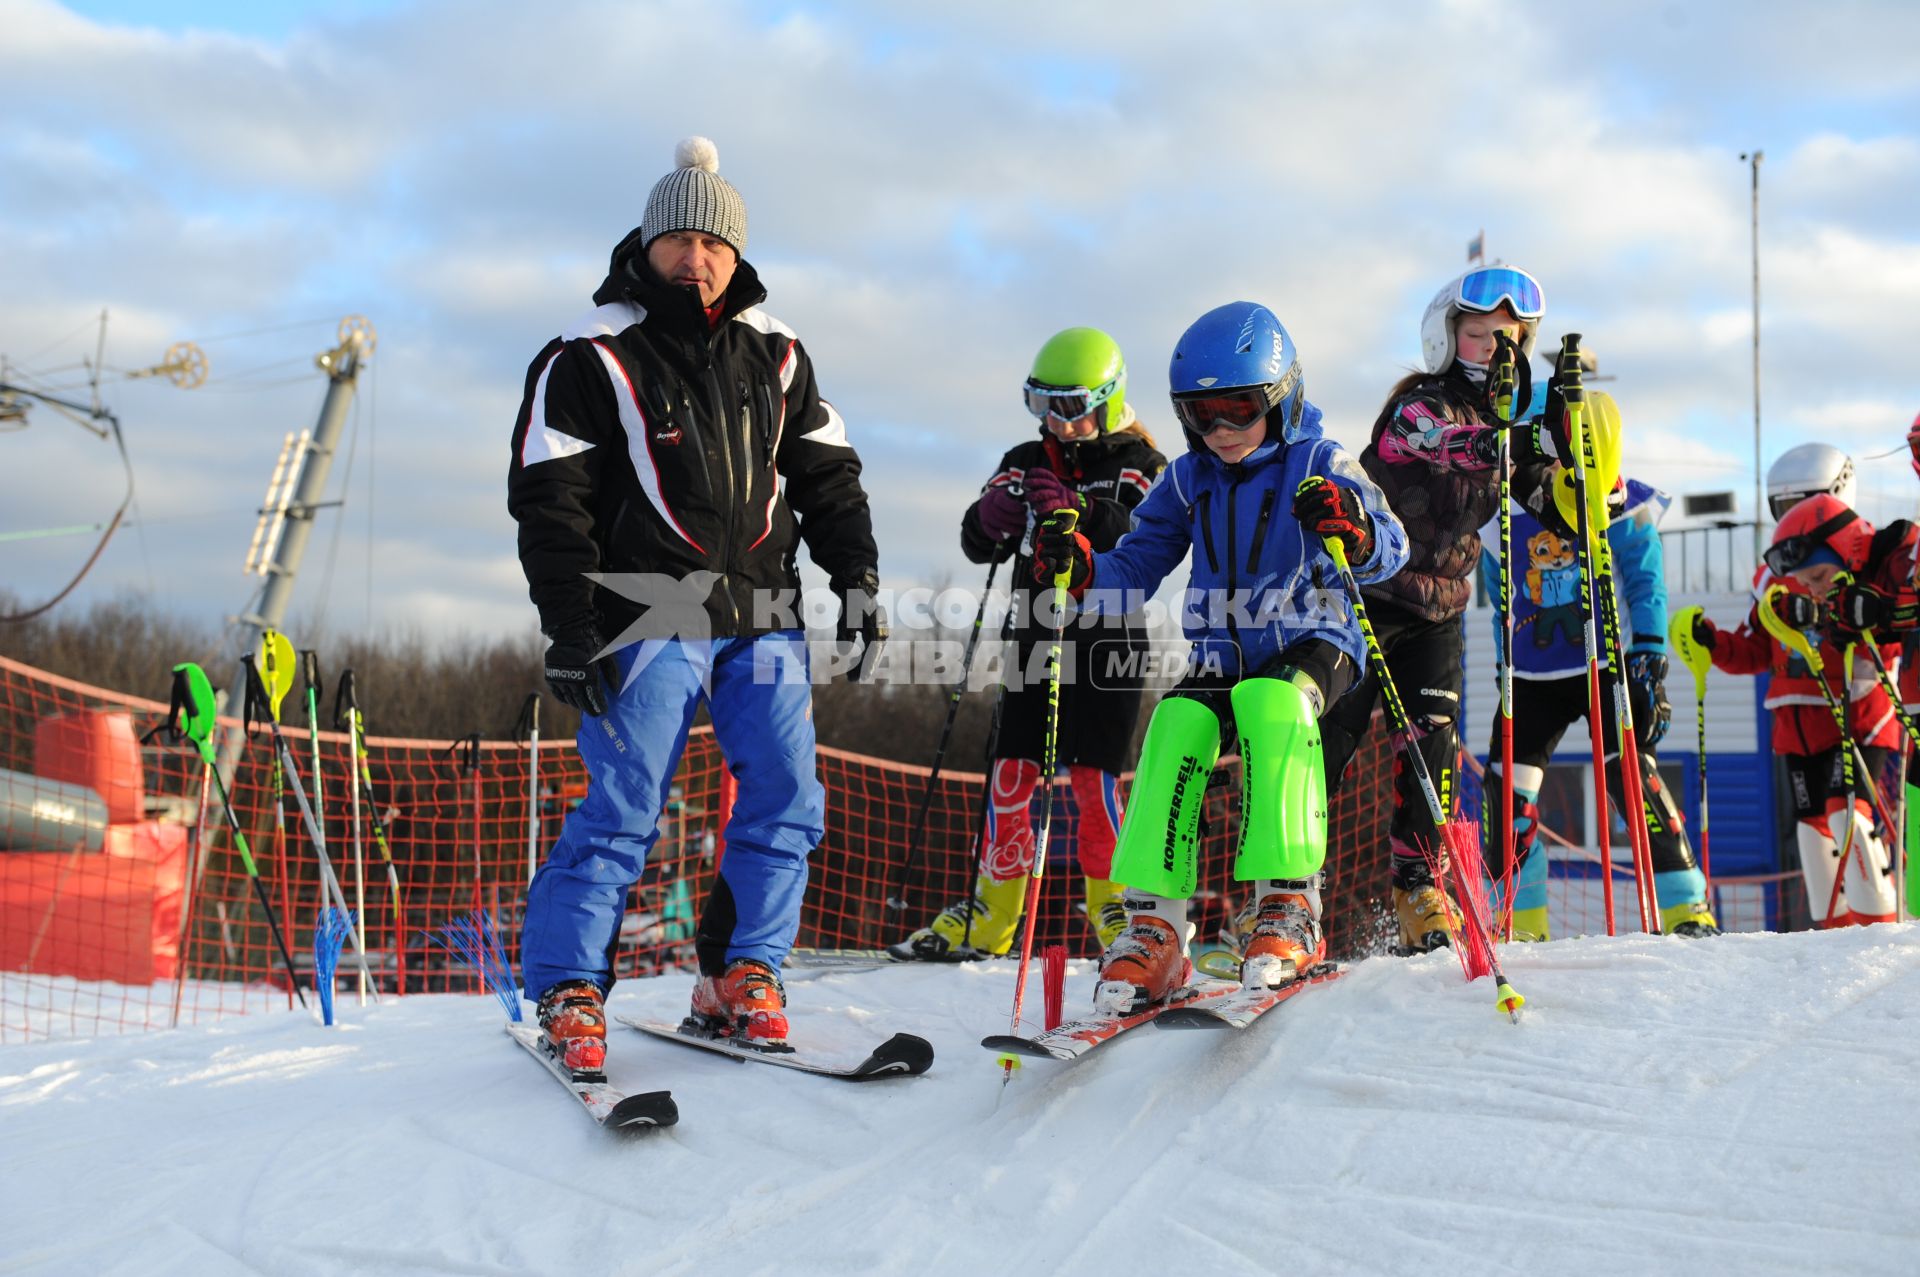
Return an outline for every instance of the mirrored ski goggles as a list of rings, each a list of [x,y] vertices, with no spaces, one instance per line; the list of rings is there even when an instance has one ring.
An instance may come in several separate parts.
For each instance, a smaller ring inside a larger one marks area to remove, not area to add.
[[[1203,437],[1223,428],[1238,432],[1247,430],[1262,419],[1272,406],[1265,385],[1234,389],[1225,393],[1173,400],[1175,415],[1185,428]]]
[[[1487,267],[1470,272],[1461,279],[1456,290],[1456,301],[1461,309],[1489,314],[1505,306],[1520,320],[1537,320],[1544,316],[1544,298],[1539,284],[1526,272],[1511,267]]]
[[[1827,547],[1831,536],[1859,518],[1856,512],[1848,510],[1835,515],[1805,534],[1788,537],[1776,542],[1764,552],[1763,559],[1769,570],[1777,576],[1783,576],[1801,567],[1818,551]]]
[[[1025,405],[1032,415],[1043,420],[1049,417],[1070,422],[1085,416],[1104,405],[1113,397],[1118,385],[1118,378],[1095,388],[1050,386],[1028,379],[1023,388]]]

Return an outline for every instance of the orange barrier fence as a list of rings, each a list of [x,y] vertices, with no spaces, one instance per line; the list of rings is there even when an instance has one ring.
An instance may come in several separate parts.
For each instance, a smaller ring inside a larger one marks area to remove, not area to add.
[[[0,1035],[0,1041],[134,1030],[294,1004],[289,979],[215,799],[202,816],[203,765],[189,747],[139,743],[166,715],[165,705],[81,685],[0,658]],[[466,743],[370,738],[371,794],[353,825],[348,737],[322,730],[316,786],[312,738],[296,695],[282,706],[304,786],[316,796],[327,844],[350,904],[364,905],[367,958],[377,993],[480,992],[479,975],[429,937],[476,908],[490,912],[513,961],[526,878],[587,784],[570,740],[542,742],[538,799],[530,804],[529,751],[524,742],[482,740]],[[895,941],[969,886],[982,774],[943,772],[931,802],[921,883],[904,918],[886,911],[928,770],[823,747],[819,767],[829,795],[827,840],[815,854],[799,944],[824,948],[868,948]],[[614,958],[618,977],[691,965],[693,930],[724,841],[723,767],[710,729],[692,732],[646,875],[633,891]],[[231,798],[304,985],[311,980],[313,932],[324,904],[316,858],[289,791],[276,805],[271,740],[258,729],[240,757]],[[1335,952],[1357,954],[1379,944],[1387,914],[1384,824],[1390,767],[1377,733],[1354,762],[1352,783],[1333,805],[1326,920]],[[1057,792],[1055,836],[1036,937],[1088,957],[1098,949],[1080,911],[1073,794],[1063,783]],[[1236,904],[1229,879],[1237,811],[1237,759],[1226,760],[1208,793],[1202,885],[1194,918],[1210,933]],[[397,904],[374,841],[369,813],[377,804],[399,884]],[[339,963],[342,998],[350,1003],[360,980],[351,943]]]

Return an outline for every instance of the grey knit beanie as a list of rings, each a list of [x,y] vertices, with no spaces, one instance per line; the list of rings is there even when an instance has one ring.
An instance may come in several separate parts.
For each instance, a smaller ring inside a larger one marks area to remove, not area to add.
[[[747,239],[747,216],[744,202],[738,191],[718,174],[719,163],[716,145],[706,137],[694,136],[679,141],[675,153],[676,168],[657,182],[648,197],[642,221],[642,248],[669,231],[692,230],[719,237],[743,257]]]

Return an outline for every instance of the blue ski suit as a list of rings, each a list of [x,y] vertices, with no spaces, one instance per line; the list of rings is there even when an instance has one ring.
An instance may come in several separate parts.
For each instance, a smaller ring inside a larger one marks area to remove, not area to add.
[[[1081,606],[1091,613],[1123,613],[1141,605],[1193,550],[1192,567],[1182,609],[1183,632],[1193,645],[1190,670],[1216,670],[1230,680],[1255,673],[1292,644],[1317,637],[1335,646],[1362,669],[1366,662],[1365,644],[1331,558],[1290,514],[1299,483],[1317,475],[1356,492],[1373,522],[1373,550],[1365,562],[1351,565],[1359,582],[1374,583],[1392,576],[1407,559],[1406,535],[1382,493],[1351,455],[1321,432],[1321,410],[1307,402],[1292,443],[1270,439],[1241,462],[1228,465],[1189,436],[1190,450],[1172,461],[1134,513],[1133,528],[1113,550],[1093,556],[1094,572]]]

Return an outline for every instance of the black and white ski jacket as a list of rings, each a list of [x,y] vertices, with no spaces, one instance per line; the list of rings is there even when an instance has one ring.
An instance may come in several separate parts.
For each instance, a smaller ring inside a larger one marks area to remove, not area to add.
[[[716,574],[705,600],[713,638],[764,633],[793,623],[765,601],[799,589],[796,556],[799,541],[837,583],[878,568],[860,462],[836,410],[819,396],[810,360],[792,330],[758,308],[766,294],[750,264],[740,262],[712,326],[692,290],[668,285],[647,267],[636,233],[616,248],[611,273],[593,297],[597,307],[547,344],[530,366],[512,440],[507,506],[519,525],[518,550],[543,629],[549,636],[588,620],[611,639],[641,612],[637,603],[588,579],[587,573]],[[755,591],[769,591],[756,611]]]

